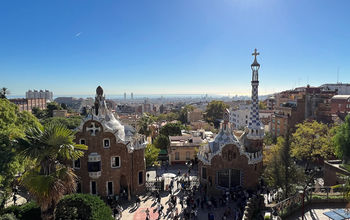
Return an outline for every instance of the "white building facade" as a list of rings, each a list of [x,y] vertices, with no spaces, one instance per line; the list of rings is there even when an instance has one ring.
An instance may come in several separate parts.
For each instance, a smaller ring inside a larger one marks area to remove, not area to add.
[[[240,104],[237,109],[231,109],[230,112],[230,122],[233,130],[234,129],[243,129],[246,127],[247,127],[249,121],[249,117],[251,106],[251,104]]]

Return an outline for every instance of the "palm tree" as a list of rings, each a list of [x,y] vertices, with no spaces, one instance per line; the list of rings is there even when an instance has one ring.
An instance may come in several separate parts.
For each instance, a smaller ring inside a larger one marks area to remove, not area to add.
[[[5,99],[6,99],[6,96],[10,94],[10,91],[5,87],[4,87],[0,89],[0,98]]]
[[[25,137],[18,140],[18,150],[22,156],[33,159],[35,162],[35,166],[29,168],[20,179],[21,184],[26,188],[40,206],[43,220],[53,219],[53,215],[54,209],[59,200],[66,194],[74,192],[76,189],[76,185],[77,177],[70,166],[70,161],[75,160],[84,155],[82,150],[87,150],[87,146],[83,145],[74,144],[74,132],[64,126],[64,125],[56,123],[51,123],[41,128],[33,128],[27,131]]]
[[[139,129],[140,127],[139,132],[140,134],[144,134],[145,136],[149,136],[151,134],[151,130],[149,129],[149,125],[154,122],[154,121],[151,116],[146,114],[145,112],[142,117],[139,119],[138,124]]]

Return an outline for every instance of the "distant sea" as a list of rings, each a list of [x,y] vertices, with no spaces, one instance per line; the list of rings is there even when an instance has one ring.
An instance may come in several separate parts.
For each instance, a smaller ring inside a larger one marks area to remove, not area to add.
[[[148,98],[152,99],[163,98],[205,98],[206,96],[212,98],[228,98],[237,97],[235,96],[228,96],[213,94],[206,94],[208,95],[202,94],[163,94],[165,95],[159,94],[134,94],[134,99],[139,99]],[[94,99],[95,95],[71,95],[67,94],[69,95],[54,95],[53,97],[54,99],[58,97],[67,97],[82,98],[86,98],[90,97]],[[107,100],[108,99],[124,99],[124,95],[123,94],[121,95],[106,95]],[[23,95],[10,95],[7,97],[11,99],[14,98],[25,98],[25,96]],[[126,98],[130,100],[130,94],[127,94]],[[249,97],[247,96],[236,96],[239,97]]]

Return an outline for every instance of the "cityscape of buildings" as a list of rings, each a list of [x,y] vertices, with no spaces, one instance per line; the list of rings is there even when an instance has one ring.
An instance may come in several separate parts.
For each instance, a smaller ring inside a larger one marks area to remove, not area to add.
[[[0,220],[270,220],[350,220],[350,116],[349,39],[350,1],[285,1],[259,0],[223,1],[187,0],[166,1],[41,1],[2,1],[0,17],[0,75]]]

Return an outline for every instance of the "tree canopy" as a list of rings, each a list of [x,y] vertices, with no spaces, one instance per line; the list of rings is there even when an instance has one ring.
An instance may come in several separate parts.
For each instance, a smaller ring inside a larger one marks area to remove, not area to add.
[[[24,131],[30,128],[38,128],[42,126],[37,119],[31,114],[25,111],[20,112],[17,106],[6,99],[0,99],[0,187],[4,197],[1,204],[2,208],[6,199],[10,194],[12,189],[12,184],[14,183],[15,177],[18,173],[22,173],[27,165],[33,162],[27,158],[23,159],[19,157],[16,153],[15,149],[16,139],[26,136]]]
[[[330,159],[334,158],[334,147],[332,141],[332,135],[331,130],[326,124],[320,123],[316,121],[306,121],[299,124],[295,127],[297,128],[292,137],[291,150],[292,156],[300,160],[308,161],[312,161],[314,162],[318,160]]]
[[[194,106],[190,105],[185,105],[185,106],[181,108],[179,115],[179,118],[178,118],[183,124],[187,124],[188,122],[187,120],[188,112],[192,111],[196,108]]]
[[[180,136],[182,135],[181,130],[185,128],[182,124],[178,123],[168,123],[162,127],[161,128],[159,132],[161,135],[170,136]]]
[[[146,114],[142,114],[144,115],[138,120],[139,133],[145,135],[145,136],[149,136],[151,134],[151,130],[149,129],[149,125],[154,122],[154,120],[151,115]]]
[[[168,137],[169,136],[166,136],[161,134],[157,136],[154,142],[155,147],[159,149],[168,149],[166,148],[170,145],[170,141]]]
[[[148,167],[153,165],[157,161],[159,152],[160,152],[160,149],[156,147],[152,144],[148,144],[145,149],[145,154],[146,166]]]
[[[42,124],[45,125],[52,123],[55,123],[62,124],[68,128],[72,130],[76,129],[81,124],[82,118],[81,116],[76,116],[72,117],[67,117],[69,118],[61,117],[54,117],[46,118],[42,120]]]
[[[42,211],[42,219],[51,219],[56,204],[65,194],[75,192],[77,178],[72,169],[67,163],[67,161],[77,160],[79,158],[84,155],[82,150],[87,150],[87,146],[74,143],[74,132],[61,124],[53,123],[45,125],[43,128],[32,128],[26,131],[25,137],[17,139],[18,142],[17,147],[18,151],[23,158],[29,158],[35,161],[35,165],[28,168],[21,178],[21,183],[28,191],[40,206]]]
[[[278,137],[277,142],[278,143],[267,149],[264,150],[264,162],[265,168],[263,176],[268,185],[273,189],[277,189],[282,188],[284,193],[283,197],[286,198],[295,192],[297,184],[303,183],[305,179],[303,171],[295,165],[290,155],[290,143],[289,138],[287,135],[286,138]]]
[[[348,163],[350,158],[350,115],[349,115],[345,117],[345,122],[335,129],[335,134],[333,138],[333,142],[335,145],[335,153],[337,157],[341,159],[346,163]]]
[[[212,101],[207,105],[205,113],[205,120],[210,123],[214,123],[216,120],[221,119],[223,118],[223,114],[225,109],[229,107],[229,106],[222,101],[218,101],[214,100],[215,101]]]

